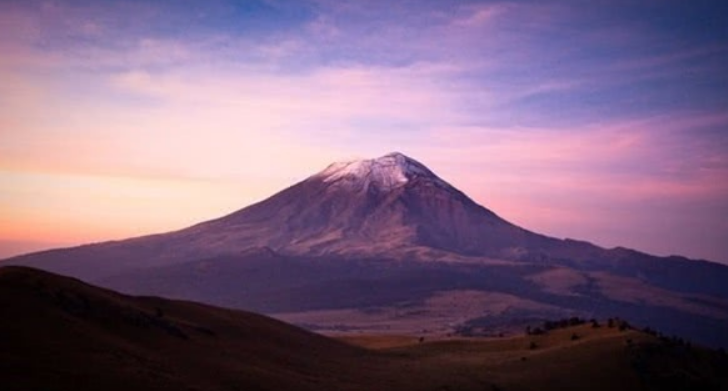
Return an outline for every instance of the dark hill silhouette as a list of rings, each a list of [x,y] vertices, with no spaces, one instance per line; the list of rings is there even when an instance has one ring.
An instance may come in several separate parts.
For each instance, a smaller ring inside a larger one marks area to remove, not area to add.
[[[388,369],[392,360],[257,314],[207,306],[191,302],[173,301],[152,297],[131,297],[85,284],[77,280],[28,268],[0,267],[0,303],[2,346],[0,350],[0,379],[4,390],[131,389],[154,390],[268,390],[339,390],[397,389],[404,386],[422,389],[417,380],[401,377]]]

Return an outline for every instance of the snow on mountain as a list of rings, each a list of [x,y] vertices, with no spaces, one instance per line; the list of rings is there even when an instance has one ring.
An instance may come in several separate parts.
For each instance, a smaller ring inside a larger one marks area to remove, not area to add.
[[[394,152],[375,159],[366,159],[334,163],[313,177],[322,180],[326,183],[334,183],[338,186],[362,190],[366,190],[373,187],[378,190],[387,191],[403,186],[416,178],[421,178],[442,187],[450,187],[447,183],[441,179],[421,163],[398,152]]]

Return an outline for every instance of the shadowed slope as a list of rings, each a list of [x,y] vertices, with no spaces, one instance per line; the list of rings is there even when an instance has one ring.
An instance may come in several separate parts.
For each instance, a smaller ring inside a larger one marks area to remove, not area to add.
[[[0,306],[2,346],[0,350],[0,380],[3,390],[132,389],[155,390],[317,390],[424,389],[426,383],[404,377],[391,368],[398,361],[338,342],[259,315],[184,302],[147,297],[134,298],[85,284],[80,281],[26,268],[8,267],[0,269]],[[447,381],[448,375],[437,378],[421,375],[422,380]],[[468,390],[467,382],[458,382]]]

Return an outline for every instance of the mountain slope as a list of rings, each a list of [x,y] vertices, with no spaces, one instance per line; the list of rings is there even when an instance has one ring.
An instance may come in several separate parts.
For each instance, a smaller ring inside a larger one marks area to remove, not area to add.
[[[115,269],[131,267],[134,262],[131,257],[144,258],[144,266],[169,264],[184,260],[235,252],[254,247],[268,247],[283,253],[314,255],[330,254],[367,256],[399,249],[422,246],[466,254],[500,253],[514,247],[557,242],[552,239],[530,233],[503,220],[442,180],[421,164],[400,154],[390,154],[379,159],[335,164],[321,172],[261,202],[224,217],[171,233],[80,247],[75,249],[18,257],[13,261],[36,263],[52,259],[54,263],[62,263],[69,250],[78,263],[83,258],[107,258],[109,253],[113,253],[115,260],[112,265],[95,265]]]
[[[333,164],[323,171],[263,201],[218,219],[202,223],[176,232],[38,253],[12,258],[9,263],[43,268],[92,280],[140,268],[168,265],[202,258],[235,253],[258,247],[267,247],[283,254],[315,256],[320,255],[363,258],[380,257],[432,260],[432,251],[452,255],[479,256],[521,260],[550,258],[578,260],[601,257],[602,250],[585,242],[559,240],[530,232],[504,220],[491,211],[476,203],[433,173],[422,164],[399,153],[394,153],[375,159]]]
[[[87,389],[122,390],[134,389],[153,390],[320,390],[427,389],[427,383],[418,378],[463,385],[467,389],[474,389],[465,382],[460,382],[451,374],[431,376],[413,368],[413,378],[402,376],[390,367],[406,364],[392,358],[371,353],[256,314],[152,297],[131,297],[88,285],[76,280],[26,268],[0,267],[0,332],[3,342],[0,351],[0,382],[5,390],[48,390]]]
[[[322,172],[264,202],[204,225],[199,229],[209,231],[241,232],[241,227],[262,223],[274,233],[270,236],[260,235],[264,241],[256,244],[268,246],[280,252],[311,255],[331,254],[368,256],[402,248],[421,246],[465,254],[478,254],[495,253],[512,246],[550,242],[548,238],[528,232],[505,221],[486,208],[478,205],[462,193],[445,182],[420,163],[401,154],[390,154],[378,159],[332,165]]]

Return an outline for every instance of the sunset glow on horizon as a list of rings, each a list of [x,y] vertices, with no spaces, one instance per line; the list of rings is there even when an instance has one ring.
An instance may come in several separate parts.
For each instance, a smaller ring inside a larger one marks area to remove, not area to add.
[[[418,160],[478,202],[513,223],[547,235],[585,240],[607,247],[624,246],[659,255],[676,254],[728,263],[728,7],[719,1],[592,1],[399,1],[271,0],[247,1],[28,1],[0,2],[0,258],[27,251],[170,231],[224,215],[263,199],[319,171],[335,161],[377,157],[396,150]]]

